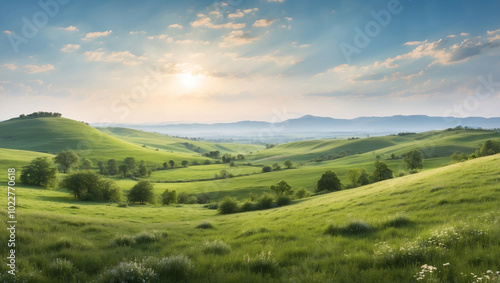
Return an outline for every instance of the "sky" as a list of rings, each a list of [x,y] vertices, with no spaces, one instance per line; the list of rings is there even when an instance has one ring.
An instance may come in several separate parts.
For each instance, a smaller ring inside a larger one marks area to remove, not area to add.
[[[306,115],[349,119],[364,116],[419,115],[465,117],[473,116],[500,117],[500,1],[362,0],[275,0],[185,1],[153,0],[149,1],[47,0],[33,1],[3,1],[0,11],[0,121],[37,111],[60,112],[65,117],[90,123],[113,124],[127,123],[230,122],[246,120],[263,121],[281,121]]]

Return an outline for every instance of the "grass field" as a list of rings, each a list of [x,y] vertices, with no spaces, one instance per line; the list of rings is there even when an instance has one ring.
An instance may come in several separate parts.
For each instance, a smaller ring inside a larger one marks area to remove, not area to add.
[[[127,262],[138,275],[147,264],[144,258],[152,257],[151,261],[167,258],[158,272],[177,266],[177,281],[232,282],[257,282],[262,281],[285,282],[413,282],[424,264],[435,266],[439,270],[431,274],[440,282],[472,282],[472,273],[480,275],[490,270],[500,270],[499,256],[500,252],[499,174],[500,156],[496,155],[366,186],[301,200],[282,208],[231,215],[220,215],[199,205],[184,205],[180,207],[137,206],[119,207],[115,204],[84,203],[75,201],[64,191],[53,191],[30,187],[18,186],[18,219],[22,220],[17,231],[19,279],[35,282],[67,282],[77,278],[83,281],[103,280],[113,271],[118,272]],[[195,229],[197,225],[205,221],[211,223],[213,229]],[[3,239],[7,239],[6,224],[2,222],[1,233]],[[9,276],[2,272],[4,281],[8,282]],[[2,194],[1,201],[6,201]]]
[[[363,168],[372,173],[374,160],[381,159],[398,175],[401,171],[405,176],[365,186],[293,201],[291,205],[265,210],[227,215],[221,215],[201,204],[168,206],[86,202],[75,200],[65,188],[48,190],[16,183],[16,250],[17,282],[182,282],[479,282],[477,278],[499,278],[495,273],[500,267],[500,154],[453,164],[449,156],[457,150],[470,154],[488,139],[499,139],[499,132],[483,130],[447,130],[400,136],[390,136],[351,140],[330,139],[287,143],[266,150],[263,146],[212,143],[194,141],[121,128],[106,128],[97,130],[82,123],[60,117],[0,122],[0,176],[0,182],[7,183],[7,168],[16,168],[18,182],[20,172],[33,158],[43,156],[51,158],[59,151],[65,149],[80,149],[76,153],[95,162],[115,158],[120,162],[129,155],[154,166],[172,159],[178,164],[183,160],[203,162],[208,159],[199,153],[215,150],[235,155],[241,153],[246,156],[232,167],[227,164],[200,165],[153,171],[147,179],[154,183],[154,194],[160,194],[166,189],[204,197],[216,202],[229,195],[244,200],[251,193],[259,195],[281,180],[285,180],[296,190],[302,187],[313,193],[318,180],[326,170],[334,170],[343,183],[347,184],[346,172],[350,169]],[[400,156],[412,149],[420,149],[424,156],[422,172],[409,175]],[[108,176],[126,193],[138,182],[132,179]],[[292,168],[262,173],[262,166],[278,163],[284,168],[283,162],[289,159],[295,163]],[[12,275],[7,274],[8,267],[4,264],[1,268],[0,282],[14,282]],[[0,226],[0,236],[6,246],[9,233],[4,220]],[[214,179],[223,169],[235,176],[225,179]],[[343,152],[349,151],[350,155],[329,161],[328,156]],[[7,205],[7,193],[0,194],[0,203]],[[8,249],[1,248],[1,257],[8,257]],[[0,213],[5,220],[8,215],[4,208]],[[65,175],[58,173],[59,180]]]

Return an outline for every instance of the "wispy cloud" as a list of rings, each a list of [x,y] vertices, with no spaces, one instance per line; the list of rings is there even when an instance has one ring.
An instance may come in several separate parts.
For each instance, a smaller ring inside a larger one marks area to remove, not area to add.
[[[84,53],[88,61],[101,62],[116,62],[121,63],[128,66],[134,66],[139,64],[147,59],[146,57],[142,56],[138,56],[128,51],[123,51],[113,52],[110,54],[106,54],[103,49],[98,49],[94,51],[88,51]]]
[[[173,29],[183,29],[183,26],[179,24],[172,24],[168,26],[170,27],[168,28]]]
[[[6,68],[10,70],[15,70],[19,68],[14,64],[8,63],[1,65],[1,67]]]
[[[267,27],[273,24],[276,20],[270,19],[261,19],[254,22],[253,26],[258,27]]]
[[[132,35],[141,34],[145,34],[148,32],[144,31],[130,31],[129,34]]]
[[[75,44],[68,44],[64,46],[61,50],[63,52],[70,53],[78,50],[82,46]]]
[[[198,14],[198,19],[192,22],[191,21],[191,26],[194,27],[207,27],[213,29],[220,29],[224,28],[233,29],[241,29],[246,27],[246,23],[240,23],[228,22],[220,24],[214,24],[211,18],[207,16],[204,14]]]
[[[79,29],[75,26],[70,25],[70,26],[63,28],[59,28],[64,30],[67,31],[79,31]]]
[[[220,47],[222,47],[237,46],[251,43],[257,40],[258,38],[259,37],[252,36],[248,31],[246,32],[239,30],[235,31],[233,31],[228,35],[224,37],[224,42],[220,43]]]
[[[107,30],[109,31],[99,32],[95,32],[87,33],[85,37],[81,39],[85,41],[92,40],[99,37],[105,37],[112,33],[112,30]]]
[[[45,64],[47,65],[40,65],[42,66],[34,65],[25,65],[24,68],[25,69],[25,73],[31,74],[38,73],[42,73],[50,71],[55,69],[55,67],[54,66],[50,64]]]

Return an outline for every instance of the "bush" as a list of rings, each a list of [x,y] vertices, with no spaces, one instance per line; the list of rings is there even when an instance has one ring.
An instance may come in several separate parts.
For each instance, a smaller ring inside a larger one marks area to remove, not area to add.
[[[319,181],[318,179],[316,191],[318,192],[325,191],[331,192],[334,191],[338,191],[342,189],[342,185],[339,179],[333,171],[327,170],[321,177]]]
[[[272,167],[268,166],[264,166],[262,169],[263,174],[264,173],[271,172],[272,171]]]
[[[359,235],[368,233],[372,231],[372,227],[368,224],[364,222],[355,220],[348,223],[342,227],[339,227],[333,224],[330,224],[327,228],[324,233],[330,235],[334,236],[339,235],[349,236],[350,235]]]
[[[183,204],[187,203],[187,201],[189,197],[189,196],[186,192],[182,192],[180,193],[179,193],[177,197],[177,201],[179,204]]]
[[[237,213],[238,211],[238,202],[235,198],[226,196],[226,197],[223,198],[219,204],[218,211],[222,214],[226,214]]]
[[[150,267],[145,267],[142,263],[135,261],[129,262],[122,262],[117,266],[113,268],[106,270],[100,277],[100,282],[126,282],[130,283],[141,282],[149,282],[154,281],[158,279],[158,274]]]
[[[278,206],[285,206],[290,204],[292,200],[291,201],[291,197],[286,195],[282,195],[277,198],[276,202]]]
[[[306,197],[310,194],[309,193],[306,189],[301,187],[302,188],[299,188],[295,195],[295,196],[297,199],[301,199]]]
[[[151,203],[155,203],[155,196],[153,192],[154,188],[154,186],[150,181],[144,180],[142,180],[132,187],[127,196],[128,202],[134,203],[135,202],[139,202],[140,204]]]
[[[198,198],[196,196],[192,196],[190,197],[189,197],[185,203],[188,204],[198,204]]]
[[[194,228],[198,229],[212,229],[214,228],[212,224],[209,222],[205,221],[201,223]]]
[[[42,186],[48,188],[57,186],[57,178],[56,173],[57,169],[53,168],[53,164],[49,161],[48,157],[39,157],[32,160],[29,165],[25,166],[22,171],[20,178],[21,182],[28,185]]]
[[[250,200],[246,200],[241,204],[240,211],[242,212],[246,212],[255,210],[256,206],[256,204]]]
[[[258,200],[256,204],[256,208],[260,210],[263,209],[268,209],[273,207],[274,196],[268,193],[264,193]]]
[[[202,249],[203,253],[207,254],[211,254],[222,255],[230,253],[231,249],[231,247],[227,244],[221,240],[215,240],[213,241],[207,241],[202,245]]]
[[[151,232],[147,232],[145,231],[138,234],[134,237],[134,243],[137,244],[147,244],[157,242],[160,240],[160,236],[159,233]]]
[[[134,237],[133,237],[129,235],[118,235],[111,241],[111,245],[114,246],[132,246],[134,243]]]
[[[274,275],[279,271],[279,267],[277,263],[274,259],[271,252],[266,253],[263,251],[254,258],[250,258],[248,254],[244,256],[243,263],[247,265],[250,270],[255,273],[267,274]]]
[[[193,265],[191,261],[188,257],[181,255],[176,256],[170,256],[159,259],[150,257],[143,261],[143,265],[155,271],[157,275],[160,282],[169,282],[188,281],[189,278],[193,270]],[[144,282],[148,282],[147,280]]]

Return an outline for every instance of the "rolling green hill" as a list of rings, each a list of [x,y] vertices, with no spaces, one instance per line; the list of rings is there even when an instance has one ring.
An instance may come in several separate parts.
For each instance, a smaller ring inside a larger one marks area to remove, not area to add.
[[[203,142],[178,138],[156,133],[147,132],[125,128],[115,128],[111,127],[109,128],[97,128],[102,132],[123,140],[139,145],[146,145],[152,148],[157,148],[169,151],[187,153],[204,153],[212,151],[220,151],[222,154],[227,153],[236,154],[240,153],[244,154],[257,151],[265,147],[261,145],[253,145],[228,143],[220,144],[209,142]],[[194,147],[197,150],[193,150]]]
[[[15,149],[55,154],[62,150],[76,150],[81,157],[85,157],[94,161],[112,159],[122,160],[126,157],[131,156],[139,160],[162,163],[171,159],[179,163],[182,160],[194,160],[203,161],[205,158],[184,152],[170,152],[144,147],[113,137],[83,123],[68,119],[59,117],[57,118],[46,118],[24,119],[5,121],[0,123],[0,148]]]
[[[144,278],[144,270],[152,263],[154,271],[163,274],[159,281],[203,282],[416,282],[424,264],[435,267],[434,273],[427,272],[423,282],[474,282],[474,275],[495,277],[495,272],[500,269],[500,191],[498,185],[500,181],[500,154],[477,159],[357,188],[304,199],[281,208],[229,215],[221,215],[200,205],[168,206],[138,206],[120,207],[115,204],[85,203],[73,200],[67,191],[52,191],[22,186],[17,188],[19,206],[16,216],[23,221],[17,232],[19,280],[39,282],[71,281],[73,277],[85,281],[107,282],[111,274]],[[2,265],[0,281],[9,282],[7,267]],[[3,221],[0,225],[0,238],[7,239],[6,225]],[[212,229],[195,229],[202,222],[211,223]],[[169,270],[180,277],[168,280]],[[6,249],[1,249],[1,257],[7,257]],[[0,201],[5,202],[7,197],[1,194]],[[162,258],[162,265],[154,265]]]

